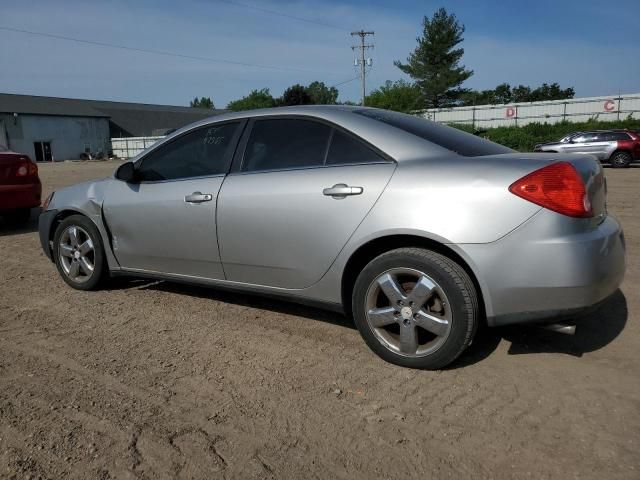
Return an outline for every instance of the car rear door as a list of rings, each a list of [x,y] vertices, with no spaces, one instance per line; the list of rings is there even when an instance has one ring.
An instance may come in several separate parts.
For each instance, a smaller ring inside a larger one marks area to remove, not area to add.
[[[357,227],[372,207],[384,189],[395,169],[395,162],[363,141],[336,127],[307,118],[289,118],[258,119],[251,122],[240,145],[238,157],[234,162],[234,172],[227,176],[221,190],[218,208],[218,234],[222,263],[228,280],[250,284],[296,289],[308,287],[318,281],[328,269]]]
[[[212,125],[191,131],[154,150],[137,162],[136,170],[139,181],[132,183],[113,181],[106,192],[103,208],[106,223],[111,233],[114,254],[123,269],[141,272],[153,272],[211,279],[224,279],[219,256],[215,218],[218,193],[229,167],[243,121]]]

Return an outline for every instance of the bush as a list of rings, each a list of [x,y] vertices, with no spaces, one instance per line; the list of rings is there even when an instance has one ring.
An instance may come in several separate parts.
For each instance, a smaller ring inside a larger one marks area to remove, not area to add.
[[[570,132],[606,129],[625,129],[640,130],[640,119],[627,118],[626,120],[614,121],[599,121],[595,119],[580,123],[563,122],[554,124],[542,123],[533,123],[523,126],[498,127],[481,130],[475,129],[469,124],[449,124],[451,126],[470,133],[474,133],[495,142],[519,151],[532,151],[536,144],[558,140]]]

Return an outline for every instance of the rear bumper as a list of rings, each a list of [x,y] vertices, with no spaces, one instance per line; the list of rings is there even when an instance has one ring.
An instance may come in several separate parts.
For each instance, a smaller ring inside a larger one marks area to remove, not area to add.
[[[31,183],[33,184],[0,185],[0,211],[5,211],[19,209],[36,207],[40,205],[41,199],[42,188],[40,183]]]
[[[53,223],[58,213],[58,210],[47,210],[49,211],[44,211],[40,214],[38,224],[39,222],[39,237],[41,246],[45,254],[49,259],[53,261],[53,256],[50,244],[50,234]]]
[[[613,216],[607,216],[601,224],[585,231],[583,219],[568,219],[552,212],[543,210],[528,222],[504,238],[492,244],[462,246],[466,254],[470,256],[480,273],[484,274],[481,281],[486,306],[488,325],[493,326],[521,323],[541,323],[560,320],[581,315],[615,293],[623,279],[626,267],[624,234],[618,221]]]

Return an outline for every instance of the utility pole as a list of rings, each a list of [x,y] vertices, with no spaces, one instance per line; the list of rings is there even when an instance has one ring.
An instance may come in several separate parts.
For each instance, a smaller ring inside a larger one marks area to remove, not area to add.
[[[360,58],[356,60],[355,65],[360,66],[361,72],[361,86],[362,90],[361,97],[361,105],[364,106],[366,93],[366,84],[365,80],[366,72],[366,66],[371,66],[372,62],[371,59],[365,60],[365,51],[374,47],[372,44],[365,44],[365,38],[369,35],[374,35],[374,31],[365,31],[363,30],[359,31],[351,32],[351,36],[360,36],[360,45],[351,46],[353,51],[360,49]]]

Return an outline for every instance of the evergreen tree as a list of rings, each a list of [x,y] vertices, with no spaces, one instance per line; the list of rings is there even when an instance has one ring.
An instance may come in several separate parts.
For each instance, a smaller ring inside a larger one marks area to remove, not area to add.
[[[393,63],[414,80],[421,93],[421,108],[428,108],[448,107],[456,104],[465,90],[461,88],[461,84],[473,75],[473,71],[465,69],[464,65],[459,64],[464,52],[464,48],[456,48],[463,40],[464,26],[459,24],[454,14],[448,14],[444,8],[440,8],[431,19],[425,16],[423,20],[423,35],[417,38],[418,46],[408,58],[406,65],[398,61]]]

